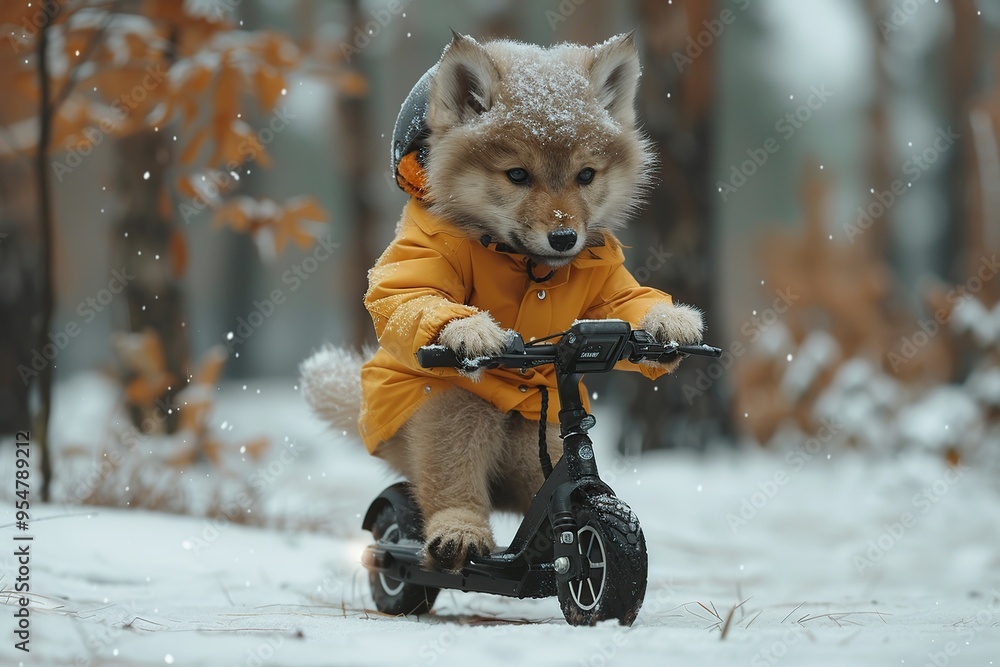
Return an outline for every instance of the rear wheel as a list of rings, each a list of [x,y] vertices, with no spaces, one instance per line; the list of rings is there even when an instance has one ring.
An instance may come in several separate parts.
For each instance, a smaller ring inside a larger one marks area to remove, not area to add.
[[[419,615],[429,612],[439,592],[439,589],[409,583],[396,579],[381,572],[369,571],[369,578],[373,598],[377,609],[381,612],[394,615]],[[399,521],[397,511],[391,504],[387,504],[379,513],[370,529],[376,542],[389,543],[397,543],[403,540],[422,540],[422,536],[403,522]]]
[[[614,496],[602,494],[585,496],[575,503],[573,509],[578,525],[576,544],[586,560],[587,573],[579,579],[558,583],[558,597],[566,620],[572,625],[592,625],[607,619],[617,619],[620,624],[628,626],[633,623],[644,598],[647,582],[647,556],[645,542],[637,517],[626,504]]]

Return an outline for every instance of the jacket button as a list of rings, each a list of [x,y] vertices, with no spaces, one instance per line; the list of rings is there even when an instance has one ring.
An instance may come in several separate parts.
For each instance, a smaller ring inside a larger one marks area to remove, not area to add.
[[[546,292],[543,288],[543,290],[539,290],[537,293],[537,298],[540,300],[544,300],[546,297]]]
[[[431,388],[429,385],[425,385],[424,389],[424,393],[430,394],[429,393],[431,392]]]
[[[522,384],[518,388],[520,392],[525,393],[527,392],[528,388],[527,386]]]

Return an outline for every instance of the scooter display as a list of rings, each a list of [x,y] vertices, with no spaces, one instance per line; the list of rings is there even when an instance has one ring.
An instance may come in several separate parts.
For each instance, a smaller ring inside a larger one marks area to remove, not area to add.
[[[417,353],[418,361],[423,368],[450,367],[470,372],[496,366],[521,370],[554,363],[561,409],[558,416],[564,455],[553,466],[545,448],[544,425],[540,434],[539,459],[545,478],[510,544],[487,556],[470,557],[459,570],[453,571],[424,567],[422,556],[424,539],[423,520],[408,482],[399,482],[385,489],[371,504],[361,524],[376,540],[363,553],[362,562],[368,573],[377,610],[391,615],[428,613],[441,588],[525,598],[558,597],[566,621],[573,625],[591,625],[606,619],[617,619],[621,625],[632,625],[643,601],[647,582],[647,554],[642,530],[635,514],[600,477],[589,432],[597,420],[584,409],[580,384],[584,374],[610,372],[619,361],[670,361],[678,355],[721,356],[721,349],[707,345],[660,344],[647,331],[631,329],[629,323],[615,319],[576,322],[569,330],[528,344],[517,335],[502,354],[494,357],[467,359],[440,345],[425,346]],[[547,394],[543,392],[543,413],[547,408]]]

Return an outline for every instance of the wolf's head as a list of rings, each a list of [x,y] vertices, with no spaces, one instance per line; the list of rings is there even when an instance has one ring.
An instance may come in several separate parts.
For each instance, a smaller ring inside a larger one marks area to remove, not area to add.
[[[509,41],[480,42],[457,34],[442,56],[431,83],[427,120],[430,132],[427,165],[427,199],[432,211],[475,236],[490,235],[540,264],[555,268],[568,263],[588,245],[599,244],[605,231],[614,231],[633,213],[650,181],[653,158],[651,146],[636,126],[634,103],[640,72],[638,57],[631,35],[620,36],[594,47],[566,44],[545,48]]]

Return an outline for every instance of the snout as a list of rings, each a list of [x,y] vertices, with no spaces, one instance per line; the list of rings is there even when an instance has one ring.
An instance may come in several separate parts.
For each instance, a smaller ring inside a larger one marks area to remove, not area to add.
[[[576,231],[570,228],[559,228],[548,233],[548,241],[551,248],[558,252],[563,252],[573,248],[577,241],[578,237]]]

